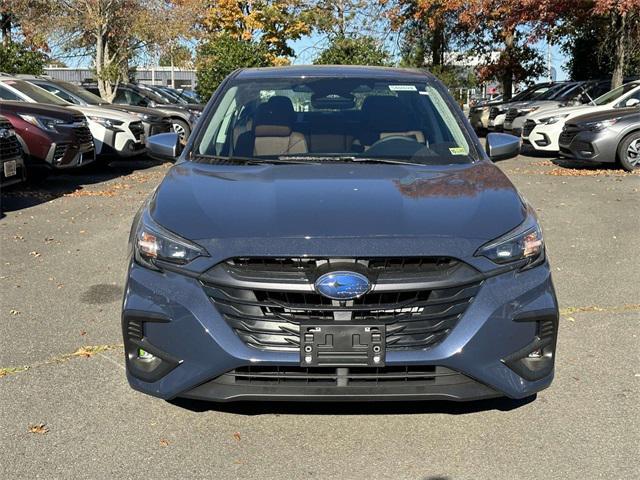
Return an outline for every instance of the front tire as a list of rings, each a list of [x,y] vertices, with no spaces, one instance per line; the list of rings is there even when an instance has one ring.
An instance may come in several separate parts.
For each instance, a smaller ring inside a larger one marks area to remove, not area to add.
[[[174,132],[178,134],[181,143],[185,145],[190,134],[190,128],[188,124],[182,120],[176,119],[171,119],[172,127]]]
[[[636,131],[626,136],[619,144],[617,152],[617,158],[619,163],[623,169],[629,172],[633,172],[635,170],[640,169],[640,131]]]

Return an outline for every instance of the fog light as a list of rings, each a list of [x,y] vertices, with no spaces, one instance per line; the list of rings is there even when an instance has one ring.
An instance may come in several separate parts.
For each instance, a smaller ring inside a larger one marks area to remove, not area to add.
[[[152,354],[140,348],[138,349],[138,353],[137,355],[139,360],[151,362],[149,361],[153,361],[156,357]]]
[[[528,358],[538,359],[543,357],[543,353],[542,349],[537,349],[528,354]]]

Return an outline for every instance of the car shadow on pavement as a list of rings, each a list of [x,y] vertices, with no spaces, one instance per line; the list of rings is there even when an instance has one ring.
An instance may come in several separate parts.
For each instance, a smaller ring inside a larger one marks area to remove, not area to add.
[[[256,402],[216,403],[180,398],[169,401],[172,405],[198,413],[212,411],[250,416],[269,414],[321,415],[388,415],[433,414],[463,415],[496,410],[506,412],[522,407],[534,401],[538,395],[534,395],[521,399],[510,399],[505,397],[467,402],[444,401],[370,402]]]
[[[618,163],[602,163],[583,161],[558,157],[550,159],[550,160],[555,166],[563,168],[568,171],[573,170],[577,172],[582,172],[586,174],[593,173],[599,173],[606,174],[607,172],[627,174]]]
[[[35,206],[68,195],[81,195],[86,186],[107,182],[116,178],[128,175],[136,171],[142,171],[162,164],[163,162],[144,157],[146,158],[124,161],[120,160],[108,163],[92,164],[76,170],[58,173],[54,172],[45,178],[41,178],[12,186],[2,190],[0,219],[4,217],[4,212],[11,212]],[[107,191],[104,196],[109,196]]]

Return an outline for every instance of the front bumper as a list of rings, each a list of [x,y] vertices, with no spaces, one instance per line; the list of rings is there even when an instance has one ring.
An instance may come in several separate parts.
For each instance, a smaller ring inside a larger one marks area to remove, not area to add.
[[[96,157],[96,153],[93,142],[89,143],[52,143],[50,147],[45,161],[54,169],[62,169],[77,168],[88,164],[94,161]]]
[[[506,116],[506,114],[499,114],[493,119],[489,119],[488,126],[488,130],[493,131],[499,132],[504,130],[504,124]]]
[[[476,297],[444,340],[429,349],[387,351],[385,369],[370,373],[372,383],[353,383],[348,378],[358,372],[340,368],[320,372],[336,380],[322,377],[326,384],[307,378],[293,384],[279,381],[277,372],[272,382],[235,381],[238,377],[246,379],[251,369],[288,371],[300,374],[300,358],[297,352],[263,350],[249,346],[237,335],[217,310],[197,278],[168,271],[158,273],[131,262],[123,307],[123,319],[128,381],[134,389],[165,399],[185,397],[218,401],[261,399],[282,400],[367,400],[432,399],[471,400],[501,396],[524,398],[549,386],[552,380],[557,332],[557,303],[547,263],[523,272],[511,271],[485,278]],[[545,330],[550,343],[545,348],[553,353],[542,375],[531,374],[517,366],[519,359],[514,357],[537,349],[541,327]],[[433,374],[424,374],[419,382],[389,382],[376,378],[395,368],[410,370],[431,369]],[[140,365],[136,355],[139,347],[157,357],[157,366]],[[312,369],[302,373],[311,377],[319,372]]]
[[[532,146],[535,150],[549,152],[559,152],[559,137],[562,131],[565,122],[557,122],[553,124],[537,124],[525,139],[524,134],[522,138],[527,140],[528,144]]]
[[[106,128],[98,124],[93,124],[98,126],[92,126],[92,131],[96,147],[96,154],[102,156],[114,156],[126,158],[142,154],[146,151],[145,140],[145,135],[135,135],[127,126],[116,129]]]
[[[570,139],[560,137],[559,146],[559,151],[561,157],[585,161],[608,163],[616,163],[616,153],[618,142],[616,135],[609,129],[601,131],[581,130]]]

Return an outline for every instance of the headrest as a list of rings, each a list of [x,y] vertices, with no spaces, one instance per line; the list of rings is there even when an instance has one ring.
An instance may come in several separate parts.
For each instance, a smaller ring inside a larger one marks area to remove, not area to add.
[[[267,102],[262,104],[257,107],[255,115],[255,136],[286,136],[290,135],[291,127],[295,117],[295,114],[291,100],[285,96],[275,96],[270,98]]]
[[[415,125],[411,125],[410,117],[406,108],[396,96],[370,96],[364,99],[361,111],[365,120],[370,127],[378,132],[391,131],[397,132],[414,129]]]

